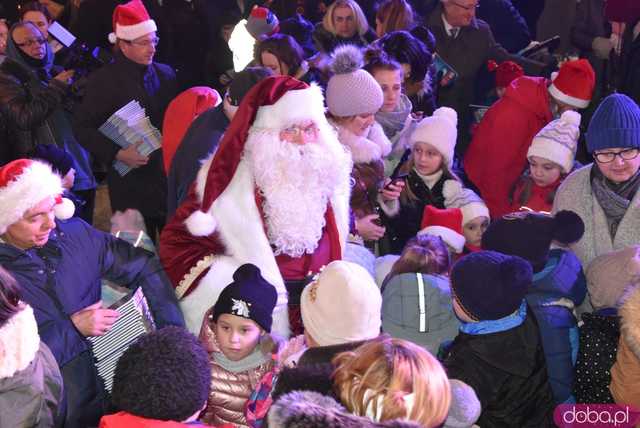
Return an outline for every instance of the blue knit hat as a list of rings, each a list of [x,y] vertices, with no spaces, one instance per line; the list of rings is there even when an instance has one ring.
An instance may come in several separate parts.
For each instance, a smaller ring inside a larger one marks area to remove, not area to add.
[[[586,134],[587,146],[589,153],[599,150],[614,148],[640,148],[640,108],[632,99],[625,95],[621,94],[612,94],[607,97],[600,103],[591,120]]]

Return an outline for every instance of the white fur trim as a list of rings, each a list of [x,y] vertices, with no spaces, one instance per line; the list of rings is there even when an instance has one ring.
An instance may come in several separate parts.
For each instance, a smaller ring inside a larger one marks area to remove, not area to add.
[[[7,186],[0,188],[0,234],[4,234],[8,226],[12,225],[23,217],[24,213],[48,197],[55,197],[62,194],[63,190],[60,177],[52,172],[51,168],[47,165],[40,162],[34,161],[29,167],[24,169],[22,174],[14,181],[10,182]]]
[[[489,211],[487,207],[484,203],[480,202],[472,202],[460,207],[463,218],[462,223],[463,227],[469,222],[479,217],[484,216],[490,219],[490,215]]]
[[[208,236],[214,232],[216,228],[216,222],[214,217],[209,213],[205,213],[200,210],[196,210],[187,217],[185,224],[188,230],[192,235],[197,236]]]
[[[582,108],[580,109],[586,108],[590,104],[590,100],[585,100],[573,97],[560,91],[552,82],[548,89],[549,93],[557,100],[564,103],[577,108]]]
[[[349,148],[354,163],[368,163],[373,161],[382,160],[391,151],[391,143],[384,133],[381,126],[375,121],[367,136],[357,136],[344,127],[338,125],[338,136],[341,143]]]
[[[124,26],[117,23],[116,24],[115,34],[117,38],[122,40],[131,41],[143,36],[152,32],[156,32],[157,28],[156,23],[151,19],[150,19],[134,25]]]
[[[307,89],[291,90],[287,92],[274,104],[262,106],[257,111],[255,120],[252,125],[253,128],[259,128],[281,130],[289,126],[305,121],[311,120],[317,124],[326,123],[324,104],[324,100],[321,89],[316,83],[312,83]]]
[[[117,41],[117,37],[115,33],[111,32],[108,36],[108,39],[111,44],[115,44]]]
[[[75,206],[72,201],[67,198],[62,198],[61,202],[54,206],[54,213],[56,218],[60,220],[66,220],[72,217],[75,211]]]
[[[428,234],[441,237],[445,243],[449,245],[458,254],[462,253],[464,246],[466,241],[464,236],[458,233],[453,230],[443,226],[428,226],[418,232],[418,235]]]
[[[565,146],[557,142],[543,138],[534,138],[532,143],[527,152],[527,157],[536,156],[548,160],[557,164],[562,168],[564,174],[568,174],[572,170],[574,161],[574,153]]]
[[[35,319],[32,308],[27,305],[19,312],[7,321],[0,329],[0,379],[8,378],[12,376],[17,372],[26,368],[34,359],[39,348],[40,342],[37,325]]]

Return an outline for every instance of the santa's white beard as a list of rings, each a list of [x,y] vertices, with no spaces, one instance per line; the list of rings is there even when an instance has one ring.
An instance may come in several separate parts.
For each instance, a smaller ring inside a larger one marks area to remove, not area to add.
[[[267,130],[251,131],[245,146],[244,155],[252,171],[256,184],[264,198],[263,207],[268,240],[274,246],[276,255],[285,254],[294,257],[299,257],[306,253],[313,253],[318,246],[325,223],[325,215],[328,202],[338,187],[349,180],[352,166],[351,159],[349,155],[338,141],[335,132],[328,128],[320,130],[317,142],[300,145],[280,140],[278,132]]]

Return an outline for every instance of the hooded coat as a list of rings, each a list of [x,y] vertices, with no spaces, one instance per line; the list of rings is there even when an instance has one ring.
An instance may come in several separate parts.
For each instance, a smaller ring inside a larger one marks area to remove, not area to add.
[[[493,218],[498,218],[510,211],[509,194],[511,187],[526,168],[527,162],[527,152],[534,136],[553,119],[550,104],[550,98],[547,88],[550,82],[546,78],[524,76],[513,81],[507,89],[504,96],[490,107],[477,127],[464,159],[464,167],[466,174],[479,190]]]
[[[60,71],[53,65],[54,55],[48,43],[45,43],[46,53],[41,65],[37,67],[29,63],[20,49],[13,41],[15,26],[10,30],[7,42],[7,58],[0,66],[0,121],[6,130],[0,137],[0,163],[4,164],[12,160],[30,157],[38,144],[54,144],[69,153],[73,157],[76,174],[73,190],[83,190],[94,189],[97,185],[92,171],[90,154],[78,143],[71,126],[71,92],[65,84],[52,78]]]

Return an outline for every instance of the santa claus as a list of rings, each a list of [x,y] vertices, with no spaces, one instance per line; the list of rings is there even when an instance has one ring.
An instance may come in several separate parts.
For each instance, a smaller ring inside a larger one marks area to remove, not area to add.
[[[234,271],[244,263],[252,263],[259,267],[263,275],[278,290],[278,300],[273,316],[273,331],[285,335],[290,333],[287,305],[289,298],[295,304],[305,284],[305,279],[333,260],[341,259],[349,229],[349,210],[351,158],[339,142],[335,132],[325,118],[323,97],[319,86],[308,85],[288,76],[269,77],[257,84],[245,97],[214,155],[203,163],[189,196],[163,231],[160,242],[160,258],[176,289],[189,331],[199,332],[204,314],[216,301],[223,288],[231,282]]]

